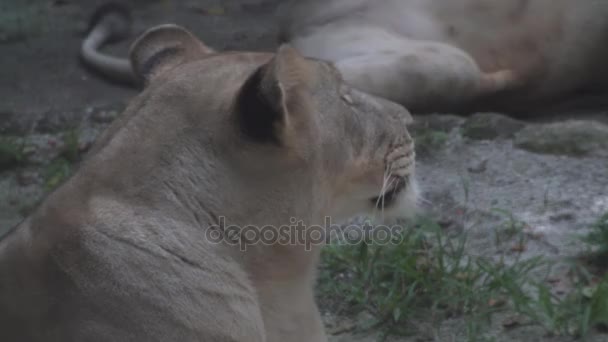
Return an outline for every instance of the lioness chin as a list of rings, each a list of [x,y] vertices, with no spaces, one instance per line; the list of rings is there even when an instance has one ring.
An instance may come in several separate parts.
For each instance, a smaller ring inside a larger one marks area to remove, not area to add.
[[[324,224],[328,216],[336,222],[359,213],[376,213],[392,217],[409,216],[415,208],[416,196],[414,145],[406,127],[412,118],[402,106],[355,90],[345,84],[336,68],[328,62],[304,58],[288,45],[281,46],[276,53],[215,52],[180,26],[164,25],[148,30],[132,45],[129,62],[145,88],[98,140],[75,174],[47,197],[38,209],[0,241],[0,341],[326,341],[322,323],[312,294],[320,245],[300,240],[262,242],[254,237],[239,234],[227,236],[228,227],[280,227],[300,222],[306,237],[307,227]]]

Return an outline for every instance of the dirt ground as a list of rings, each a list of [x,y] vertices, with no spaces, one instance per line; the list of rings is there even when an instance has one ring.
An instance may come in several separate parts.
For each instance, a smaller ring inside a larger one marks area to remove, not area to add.
[[[30,122],[42,115],[55,112],[78,111],[88,107],[98,107],[122,102],[134,95],[134,91],[107,82],[87,72],[79,62],[78,53],[88,18],[96,6],[105,2],[100,0],[44,1],[4,0],[0,7],[8,23],[2,26],[13,26],[0,32],[1,49],[0,60],[0,93],[3,99],[0,109],[3,113],[18,113],[19,118]],[[208,44],[218,49],[244,49],[267,50],[275,45],[272,11],[275,5],[270,1],[132,1],[122,1],[136,9],[134,15],[136,20],[133,32],[134,37],[149,26],[165,23],[179,23],[189,28]],[[113,47],[109,50],[124,55],[129,45],[128,41]],[[223,7],[225,14],[204,15],[203,10]],[[31,14],[28,18],[21,18],[13,12]]]
[[[499,114],[484,114],[466,118],[449,115],[416,116],[415,132],[420,141],[418,176],[426,204],[423,209],[438,217],[452,229],[467,230],[472,238],[470,249],[472,253],[491,255],[496,252],[490,232],[501,219],[492,209],[509,211],[516,218],[527,223],[528,233],[535,237],[525,246],[524,256],[542,255],[551,259],[574,255],[584,248],[576,237],[604,212],[608,212],[608,126],[602,123],[608,121],[608,106],[597,105],[582,111],[569,111],[542,123],[516,121]],[[92,141],[137,91],[111,83],[90,73],[79,63],[78,52],[88,17],[101,0],[62,0],[34,1],[2,0],[0,11],[0,135],[25,136],[33,148],[30,159],[38,161],[21,168],[0,168],[0,233],[16,224],[43,193],[45,184],[44,168],[62,146],[60,135],[69,129],[77,129],[82,142]],[[249,0],[135,1],[124,1],[135,6],[134,35],[155,24],[173,22],[188,27],[209,45],[217,49],[269,50],[275,47],[276,22],[272,13],[278,1]],[[571,341],[564,337],[548,337],[540,327],[533,327],[505,330],[498,324],[494,331],[495,341]],[[331,337],[331,341],[375,341],[375,335],[342,333]],[[465,341],[450,325],[459,325],[458,320],[446,323],[445,335],[435,337],[435,341]],[[129,41],[109,48],[115,54],[124,55]],[[607,341],[608,336],[596,332],[589,341]],[[415,335],[398,341],[420,341],[421,337]],[[322,307],[329,320],[330,310]]]

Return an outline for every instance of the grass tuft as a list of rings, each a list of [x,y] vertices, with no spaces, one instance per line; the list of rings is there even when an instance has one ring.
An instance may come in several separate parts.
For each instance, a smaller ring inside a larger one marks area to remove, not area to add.
[[[553,263],[540,256],[526,259],[501,255],[492,258],[476,256],[467,252],[467,234],[450,237],[442,231],[439,225],[425,217],[404,231],[398,243],[381,245],[368,240],[354,245],[336,243],[328,246],[323,251],[318,291],[321,302],[334,309],[338,314],[367,312],[373,318],[366,324],[360,324],[361,329],[380,327],[389,335],[428,334],[429,325],[435,329],[434,334],[438,336],[442,323],[451,318],[462,318],[466,322],[463,333],[471,341],[489,340],[484,334],[496,313],[501,312],[517,315],[531,324],[542,325],[550,334],[583,337],[596,325],[608,323],[608,277],[599,280],[586,277],[576,277],[574,290],[559,297],[545,281]],[[521,239],[522,223],[512,219],[501,227],[502,239]],[[582,271],[581,266],[576,264],[576,270]]]
[[[592,253],[596,260],[601,262],[604,267],[608,266],[606,263],[608,259],[608,213],[604,213],[591,227],[591,231],[585,236],[581,239],[594,249]]]
[[[70,176],[73,170],[73,165],[81,161],[80,140],[78,131],[74,129],[63,132],[62,139],[62,147],[58,157],[53,160],[46,168],[44,175],[45,183],[44,181],[46,191],[50,191],[57,187],[66,179]]]
[[[26,157],[25,150],[25,145],[24,140],[16,137],[0,136],[0,170],[3,169],[18,166],[25,161]]]

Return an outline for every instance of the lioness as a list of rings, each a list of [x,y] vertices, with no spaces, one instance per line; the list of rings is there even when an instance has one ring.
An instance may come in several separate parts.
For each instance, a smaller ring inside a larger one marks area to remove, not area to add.
[[[275,53],[215,52],[179,25],[164,25],[150,29],[132,45],[129,62],[145,88],[99,139],[77,172],[43,202],[33,215],[22,222],[0,241],[0,341],[277,341],[326,341],[321,321],[312,293],[320,245],[307,240],[261,242],[238,232],[227,237],[228,227],[280,227],[297,223],[305,237],[313,225],[324,226],[326,216],[336,221],[360,213],[383,213],[394,217],[410,215],[415,208],[416,196],[414,145],[406,126],[412,117],[401,105],[354,90],[342,81],[339,71],[328,62],[304,58],[293,48],[283,44]]]
[[[311,0],[290,0],[281,12],[282,38],[306,56],[334,61],[348,83],[359,89],[400,103],[412,111],[423,112],[439,110],[481,110],[518,111],[546,105],[585,88],[607,87],[608,70],[604,65],[608,59],[608,1],[598,0]]]

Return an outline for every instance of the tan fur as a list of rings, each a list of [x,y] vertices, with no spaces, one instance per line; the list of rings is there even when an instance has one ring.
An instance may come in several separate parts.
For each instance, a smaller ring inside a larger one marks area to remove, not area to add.
[[[294,0],[283,9],[282,37],[305,55],[333,61],[343,73],[346,80],[359,89],[399,102],[413,111],[454,110],[465,106],[498,110],[530,109],[531,105],[550,103],[588,87],[605,87],[607,82],[605,63],[608,58],[608,2],[599,0],[374,0]]]
[[[414,146],[406,127],[412,116],[400,105],[352,89],[343,81],[337,69],[327,62],[306,59],[290,46],[282,46],[276,53],[214,52],[181,27],[166,25],[147,31],[131,48],[131,63],[146,86],[118,119],[100,138],[75,175],[49,196],[34,214],[0,240],[0,341],[240,341],[244,342],[327,341],[312,293],[320,245],[307,250],[305,244],[250,244],[245,251],[227,241],[211,242],[207,235],[212,231],[224,232],[225,227],[217,226],[223,216],[227,225],[283,226],[291,224],[294,217],[307,225],[322,224],[328,215],[336,222],[362,212],[394,217],[411,215],[416,199]],[[388,193],[397,194],[390,204]],[[235,242],[247,241],[237,236]]]

